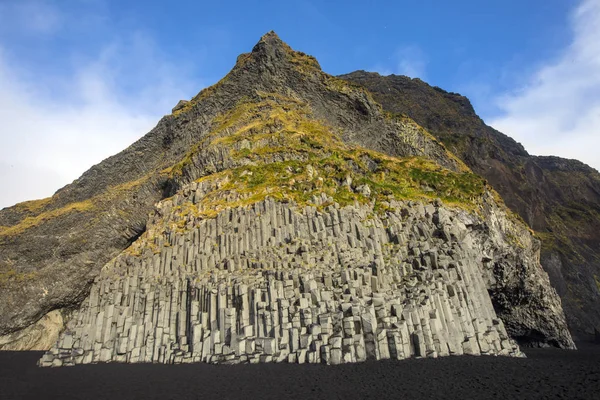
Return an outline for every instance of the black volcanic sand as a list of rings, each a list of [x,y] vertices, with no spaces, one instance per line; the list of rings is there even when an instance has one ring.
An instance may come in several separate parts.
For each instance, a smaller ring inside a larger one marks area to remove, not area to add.
[[[528,359],[489,356],[475,357],[466,356],[396,361],[378,361],[338,366],[271,364],[249,365],[209,365],[103,364],[56,368],[40,368],[35,365],[42,352],[0,352],[0,399],[221,399],[367,399],[406,398],[425,399],[436,398],[453,399],[520,398],[537,399],[553,398],[576,399],[600,399],[600,345],[585,344],[577,351],[550,349],[527,349]]]

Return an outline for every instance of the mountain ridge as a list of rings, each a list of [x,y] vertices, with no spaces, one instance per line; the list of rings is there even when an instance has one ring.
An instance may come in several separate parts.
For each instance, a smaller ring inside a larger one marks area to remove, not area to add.
[[[201,154],[205,159],[192,154],[198,139],[211,131],[212,121],[223,107],[232,107],[242,98],[257,91],[288,91],[294,86],[303,91],[307,75],[320,86],[324,81],[329,87],[325,93],[336,101],[344,101],[351,96],[350,103],[333,116],[317,105],[314,110],[318,117],[329,118],[335,124],[341,118],[359,128],[371,123],[363,113],[349,114],[357,107],[368,113],[372,111],[380,114],[375,124],[384,124],[384,118],[362,87],[343,94],[331,89],[347,86],[344,82],[323,74],[314,59],[302,53],[292,52],[275,34],[266,34],[250,53],[238,57],[238,62],[227,76],[216,84],[203,90],[182,108],[162,118],[154,129],[123,151],[94,166],[71,184],[61,189],[50,199],[27,202],[0,211],[0,242],[3,252],[0,267],[5,283],[15,280],[27,280],[35,268],[23,264],[14,269],[12,263],[24,262],[22,254],[27,254],[29,263],[49,264],[49,268],[58,268],[56,256],[48,258],[52,248],[61,248],[67,257],[74,254],[83,267],[72,276],[64,276],[65,287],[55,287],[52,276],[62,276],[61,270],[54,270],[41,278],[49,280],[44,284],[60,293],[58,297],[69,296],[67,301],[46,295],[39,287],[18,287],[23,293],[7,297],[0,318],[0,333],[7,333],[23,327],[52,309],[58,303],[79,302],[100,266],[111,258],[97,254],[106,250],[101,248],[92,251],[93,255],[85,255],[95,245],[83,240],[84,231],[96,231],[98,238],[90,238],[108,244],[113,256],[126,247],[143,231],[145,223],[154,203],[175,193],[177,187],[199,175],[222,168],[222,154],[211,152]],[[460,163],[434,140],[423,138],[423,143],[431,147],[437,158],[447,165],[458,169]],[[27,304],[24,310],[12,303],[41,296],[44,305],[42,315],[36,307],[32,307],[31,316],[18,317],[11,315],[19,310],[19,314],[28,315]],[[379,145],[364,132],[353,130],[353,136],[345,140],[366,140],[368,145],[394,150],[394,142],[389,147]],[[287,75],[274,70],[274,61],[282,69],[301,77],[291,82],[281,82]],[[72,232],[69,239],[53,233],[74,225],[82,233]],[[413,130],[410,135],[421,135],[419,127],[410,120],[397,122]],[[167,169],[178,163],[181,168],[173,173]],[[67,289],[72,279],[77,293]],[[116,206],[112,204],[115,200],[122,202]],[[16,318],[14,323],[7,322],[12,318]],[[69,220],[65,225],[62,217]],[[261,96],[254,94],[255,100]]]
[[[0,241],[2,281],[0,331],[13,344],[22,339],[19,331],[57,308],[73,313],[59,344],[44,362],[52,364],[64,354],[71,362],[112,359],[129,360],[113,347],[112,310],[124,306],[90,298],[89,293],[103,285],[111,287],[122,279],[102,272],[117,255],[142,263],[160,253],[162,257],[191,257],[178,254],[192,238],[184,235],[233,209],[237,215],[253,204],[283,203],[286,214],[303,207],[315,207],[317,226],[323,213],[336,207],[387,216],[379,224],[408,216],[424,218],[432,229],[442,229],[432,211],[425,213],[417,203],[437,200],[471,213],[467,220],[483,218],[483,222],[449,223],[460,234],[443,234],[443,249],[470,235],[466,247],[481,246],[498,253],[498,261],[491,254],[483,261],[465,257],[469,274],[482,274],[510,334],[526,342],[573,347],[559,302],[537,262],[538,246],[525,227],[506,210],[498,196],[443,145],[410,118],[386,113],[366,89],[323,73],[314,58],[292,50],[273,33],[266,34],[249,53],[241,54],[230,74],[189,101],[177,104],[171,115],[162,118],[155,129],[127,149],[97,165],[48,200],[30,202],[0,211]],[[505,330],[492,315],[491,301],[482,283],[476,289],[483,302],[481,317],[490,341],[467,329],[469,350],[475,344],[518,354],[511,343],[500,344]],[[101,348],[76,348],[69,330],[85,336],[91,333],[87,318],[99,318],[102,335],[96,335]],[[407,256],[416,267],[433,268],[426,257],[410,243],[393,239],[396,250]],[[191,338],[191,324],[176,337],[169,322],[168,346],[181,350]],[[192,274],[188,264],[159,259],[161,273]],[[327,236],[340,234],[331,224],[307,250],[288,249],[313,256]],[[158,227],[160,235],[145,243],[150,222],[165,214],[170,224]],[[143,271],[118,264],[115,270],[144,281],[152,278]],[[397,198],[418,200],[416,204],[408,204],[405,215],[389,204]],[[127,296],[128,290],[137,296],[140,289],[124,282],[122,288],[109,296]],[[384,257],[381,249],[377,254],[361,232],[358,237],[373,258]],[[151,360],[174,361],[156,346],[150,353]],[[80,305],[103,308],[102,314],[85,317]],[[415,238],[425,243],[433,237],[424,226]],[[147,244],[140,254],[125,254],[142,242]],[[415,278],[433,284],[426,272],[416,273]],[[296,218],[311,218],[313,211],[302,211]],[[441,257],[451,257],[454,250],[440,250]],[[230,263],[212,267],[217,274]],[[132,347],[141,351],[137,339],[132,337]],[[128,347],[126,357],[140,357]],[[177,303],[185,314],[191,305]],[[523,256],[514,252],[520,246],[526,249]],[[208,260],[217,256],[206,248]],[[217,323],[220,330],[225,317],[219,317]],[[328,286],[328,277],[316,284]],[[213,321],[198,323],[206,328]],[[155,330],[151,340],[160,340]],[[210,351],[218,351],[213,340]],[[161,294],[165,288],[152,286]]]
[[[597,170],[577,160],[570,160],[554,156],[533,156],[526,151],[523,146],[504,134],[486,125],[477,115],[466,97],[430,86],[423,81],[402,76],[383,77],[376,73],[357,71],[340,77],[365,85],[384,108],[391,112],[405,113],[427,129],[477,173],[486,178],[501,195],[509,207],[521,216],[537,233],[543,242],[542,263],[550,275],[552,282],[565,302],[569,324],[579,336],[593,335],[600,325],[600,316],[597,305],[600,300],[600,293],[596,282],[600,272],[600,255],[597,250],[600,239],[596,230],[600,223],[600,175]]]

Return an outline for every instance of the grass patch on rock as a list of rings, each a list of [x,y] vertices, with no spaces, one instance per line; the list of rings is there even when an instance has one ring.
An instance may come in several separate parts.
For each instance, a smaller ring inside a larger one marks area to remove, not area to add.
[[[469,171],[454,172],[422,157],[395,158],[343,142],[338,132],[312,116],[307,105],[293,98],[262,93],[258,101],[243,103],[215,120],[215,128],[204,143],[206,148],[213,146],[228,146],[232,157],[241,166],[203,177],[199,181],[214,181],[214,189],[207,194],[197,207],[180,207],[181,216],[213,217],[224,209],[249,205],[269,197],[279,201],[292,202],[300,206],[313,205],[312,198],[324,193],[342,206],[360,203],[374,202],[376,210],[385,211],[385,206],[390,200],[439,198],[446,203],[471,210],[476,209],[477,202],[486,189],[485,180]],[[179,174],[192,159],[200,147],[194,147],[175,168]]]

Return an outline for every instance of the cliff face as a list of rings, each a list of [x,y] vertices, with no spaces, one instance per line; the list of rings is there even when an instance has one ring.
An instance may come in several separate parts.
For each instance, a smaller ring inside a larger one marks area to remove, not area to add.
[[[279,116],[266,113],[272,104],[284,98],[287,104],[278,108],[279,115],[288,115],[291,106],[295,107],[288,119],[302,119],[307,112],[339,131],[344,141],[402,156],[426,156],[451,169],[458,170],[465,166],[411,120],[406,118],[386,119],[377,105],[364,90],[352,88],[343,81],[322,73],[315,59],[304,54],[294,52],[276,37],[267,36],[257,44],[252,53],[241,55],[232,71],[217,84],[204,90],[193,99],[175,109],[173,114],[164,117],[153,130],[127,149],[95,166],[48,199],[22,203],[0,211],[0,335],[26,327],[52,309],[69,307],[80,302],[87,294],[91,282],[103,265],[132,243],[144,230],[148,216],[156,202],[175,193],[180,186],[202,176],[249,162],[230,157],[230,145],[220,142],[208,147],[211,135],[229,133],[233,124],[241,117],[250,118],[249,113],[271,124],[266,130],[281,129]],[[306,129],[318,129],[307,125]]]
[[[222,183],[210,180],[186,186],[180,196],[161,202],[148,230],[131,248],[106,265],[59,342],[43,357],[41,365],[64,365],[94,362],[263,362],[267,361],[344,363],[377,359],[473,354],[521,355],[517,345],[509,338],[501,319],[497,317],[486,288],[504,285],[495,279],[493,264],[516,257],[514,246],[485,233],[486,222],[461,210],[444,208],[441,203],[391,202],[389,211],[378,215],[369,204],[341,207],[326,195],[312,200],[314,207],[268,200],[220,212],[214,219],[187,218],[185,231],[170,228],[179,218],[175,210],[181,207],[202,207],[202,200]],[[517,256],[530,272],[540,277],[529,242],[525,248],[526,257]],[[507,228],[512,225],[500,211],[496,220]],[[560,303],[556,309],[538,310],[543,313],[560,314]]]
[[[519,355],[519,350],[506,334],[523,341],[573,347],[558,298],[539,264],[537,242],[484,182],[411,118],[386,114],[365,89],[322,73],[316,59],[288,48],[273,32],[264,36],[249,54],[241,54],[230,74],[186,103],[181,101],[151,132],[121,153],[102,162],[49,199],[25,203],[0,211],[0,267],[4,270],[0,295],[0,330],[17,347],[27,327],[52,310],[72,311],[67,328],[54,348],[43,358],[42,365],[100,361],[282,361],[346,360],[473,352]]]
[[[408,116],[413,119],[441,141],[476,173],[486,178],[499,193],[510,208],[517,213],[531,226],[542,241],[541,261],[553,284],[561,296],[570,328],[580,336],[591,335],[600,327],[600,198],[600,173],[579,161],[552,157],[530,156],[519,143],[488,126],[476,115],[468,99],[455,93],[450,93],[428,85],[423,81],[402,76],[381,76],[375,73],[358,71],[340,77],[365,86],[386,110]]]

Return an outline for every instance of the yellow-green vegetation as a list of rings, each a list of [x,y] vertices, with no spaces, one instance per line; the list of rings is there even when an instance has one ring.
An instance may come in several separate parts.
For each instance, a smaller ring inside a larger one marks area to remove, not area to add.
[[[506,237],[509,243],[519,248],[524,249],[525,247],[520,238],[518,235],[510,231],[506,232]]]
[[[8,227],[0,226],[0,236],[8,236],[20,234],[27,230],[59,217],[75,212],[89,212],[97,210],[99,205],[120,197],[124,197],[127,193],[136,188],[149,179],[151,175],[147,175],[139,179],[110,187],[100,194],[89,199],[78,202],[70,203],[54,209],[50,208],[52,205],[53,198],[46,199],[28,202],[29,212],[33,209],[40,211],[44,206],[51,209],[38,213],[37,215],[27,216],[17,224]],[[21,207],[26,203],[21,203],[16,207]]]
[[[44,212],[32,217],[26,217],[19,223],[13,226],[7,227],[0,230],[0,236],[5,236],[19,234],[28,229],[50,220],[78,210],[80,212],[92,210],[94,206],[92,200],[86,200],[81,202],[71,203],[63,207]]]
[[[51,198],[43,198],[45,199],[27,201],[19,203],[14,206],[18,212],[33,213],[38,213],[46,206],[51,202]]]
[[[595,236],[596,232],[595,230],[590,231],[586,223],[588,221],[600,221],[600,213],[592,207],[583,203],[570,202],[553,208],[552,212],[547,218],[553,223],[553,229],[557,230],[569,236],[577,236],[583,238],[590,238]]]
[[[371,93],[361,85],[344,80],[327,74],[322,72],[319,63],[315,57],[293,49],[286,44],[282,42],[282,45],[285,51],[286,59],[293,66],[295,70],[305,75],[317,76],[325,85],[328,89],[342,93],[348,94],[354,91],[359,91],[367,97],[381,110],[381,106],[373,100]],[[189,101],[181,108],[173,112],[172,116],[179,116],[188,112],[200,101],[215,93],[218,88],[225,82],[230,79],[232,72],[236,69],[242,68],[246,64],[252,60],[253,53],[242,53],[237,58],[235,68],[217,83],[204,89]]]
[[[231,72],[224,77],[215,84],[210,86],[203,89],[195,96],[189,101],[181,108],[173,112],[172,115],[176,117],[186,113],[190,111],[197,103],[215,93],[220,86],[230,78]],[[247,62],[251,56],[249,52],[238,57],[238,61],[240,61],[243,63]]]
[[[541,240],[542,246],[545,249],[549,251],[552,250],[558,250],[556,246],[556,239],[553,233],[547,232],[535,231],[534,236],[535,234],[535,237]]]
[[[315,57],[306,54],[301,52],[297,52],[289,48],[287,52],[287,58],[289,62],[293,64],[295,68],[301,72],[306,74],[315,73],[316,71],[320,71],[320,67]]]
[[[244,65],[251,59],[252,53],[243,53],[239,55],[236,61],[236,66],[241,67]]]
[[[219,86],[222,85],[223,81],[228,77],[226,76],[214,85],[207,87],[203,89],[194,97],[189,101],[182,107],[172,113],[173,116],[178,116],[185,113],[189,112],[193,107],[195,105],[200,101],[205,98],[214,93]]]
[[[387,111],[383,111],[386,119],[402,124],[406,124],[414,126],[418,131],[420,135],[427,138],[432,142],[437,144],[444,149],[445,153],[448,158],[453,160],[458,167],[460,171],[467,172],[471,169],[460,159],[455,155],[449,151],[443,143],[431,134],[425,129],[409,117],[403,114],[397,114]]]
[[[320,71],[320,66],[318,62],[315,57],[304,53],[299,51],[294,51],[290,46],[283,42],[281,42],[286,54],[286,58],[290,63],[294,64],[296,68],[302,72],[306,73],[310,73],[316,71]]]
[[[261,93],[262,101],[242,103],[227,113],[217,118],[214,131],[209,136],[208,146],[223,145],[230,147],[232,158],[246,165],[204,177],[199,180],[219,182],[218,188],[207,194],[198,207],[182,206],[176,211],[183,217],[192,214],[196,216],[213,217],[220,211],[226,208],[248,205],[269,197],[282,201],[292,201],[301,206],[311,204],[312,196],[325,193],[341,205],[374,202],[376,210],[383,211],[390,200],[440,198],[447,203],[473,210],[485,189],[484,180],[468,171],[452,172],[424,158],[414,157],[401,159],[387,156],[380,153],[344,143],[334,129],[311,116],[309,107],[305,103],[279,95]],[[184,159],[189,161],[197,149],[193,149]],[[363,189],[369,187],[370,195]],[[179,165],[179,171],[186,165]]]
[[[594,279],[598,290],[600,293],[600,278],[599,276],[594,274]]]
[[[410,199],[421,198],[426,199],[440,197],[447,202],[469,208],[483,189],[480,179],[475,176],[460,176],[441,169],[434,164],[422,159],[414,158],[401,160],[375,159],[379,164],[377,171],[371,172],[363,165],[356,171],[351,170],[352,153],[348,154],[332,153],[331,155],[318,158],[311,158],[308,165],[303,161],[284,161],[237,168],[226,173],[226,183],[203,199],[202,209],[211,214],[215,214],[224,208],[245,205],[260,201],[268,196],[281,201],[292,201],[300,205],[311,204],[311,196],[325,193],[342,206],[352,204],[356,201],[363,204],[374,200],[376,207],[384,204],[393,199]],[[223,200],[223,194],[229,191],[239,194],[241,198],[230,204]],[[356,189],[363,185],[368,185],[371,192],[368,197]],[[431,192],[424,192],[422,184],[430,185]],[[348,178],[352,179],[352,186],[342,184]]]
[[[585,262],[585,258],[577,251],[578,248],[571,238],[575,237],[584,238],[589,237],[595,233],[581,228],[586,226],[583,222],[587,220],[600,220],[600,216],[593,210],[589,209],[585,209],[583,205],[570,204],[566,206],[556,206],[554,210],[546,217],[546,221],[553,231],[549,232],[540,232],[536,231],[535,235],[541,239],[544,250],[558,252],[573,262]]]
[[[126,253],[133,256],[141,256],[144,249],[149,249],[155,254],[159,254],[160,250],[154,240],[154,236],[150,235],[148,231],[147,231],[142,234],[140,238],[127,248],[123,251]]]
[[[374,100],[372,95],[367,89],[360,85],[337,77],[322,73],[322,80],[326,86],[329,90],[341,93],[348,94],[355,92],[360,92],[367,98],[371,101],[371,103],[376,106],[383,115],[384,112],[382,106]]]
[[[359,92],[364,96],[383,113],[382,106],[374,100],[372,95],[366,88],[359,84],[342,79],[322,72],[319,63],[315,57],[299,51],[295,51],[284,42],[286,53],[286,58],[294,67],[298,71],[306,75],[313,76],[318,76],[321,81],[325,86],[329,90],[340,93],[347,94]]]
[[[585,260],[576,250],[575,246],[571,239],[564,232],[545,232],[535,231],[535,236],[541,240],[542,244],[542,248],[546,251],[550,251],[557,252],[567,257],[572,261],[577,262],[584,262]]]
[[[294,67],[298,71],[306,75],[318,75],[327,88],[330,90],[346,94],[350,94],[352,92],[360,92],[366,96],[375,105],[382,111],[381,106],[373,100],[372,94],[365,88],[361,85],[351,82],[342,79],[322,72],[319,63],[315,57],[299,51],[295,51],[284,42],[284,47],[286,51],[286,58]]]
[[[25,282],[32,279],[36,276],[36,272],[32,272],[26,273],[18,272],[10,265],[0,268],[0,285],[6,285],[7,283],[14,282],[18,283]]]
[[[242,68],[247,63],[252,60],[252,53],[241,53],[236,60],[236,67],[214,85],[205,88],[188,102],[181,108],[175,111],[172,115],[177,117],[190,111],[197,103],[211,95],[229,79],[233,71],[238,68]],[[316,58],[301,52],[297,52],[292,49],[287,44],[283,43],[283,45],[286,51],[286,59],[290,62],[300,71],[306,73],[317,71],[321,71],[317,59]]]
[[[107,188],[105,192],[91,199],[95,202],[95,203],[121,197],[125,194],[137,188],[147,181],[151,178],[151,172],[138,179],[131,181],[125,182],[121,184],[112,186]]]

